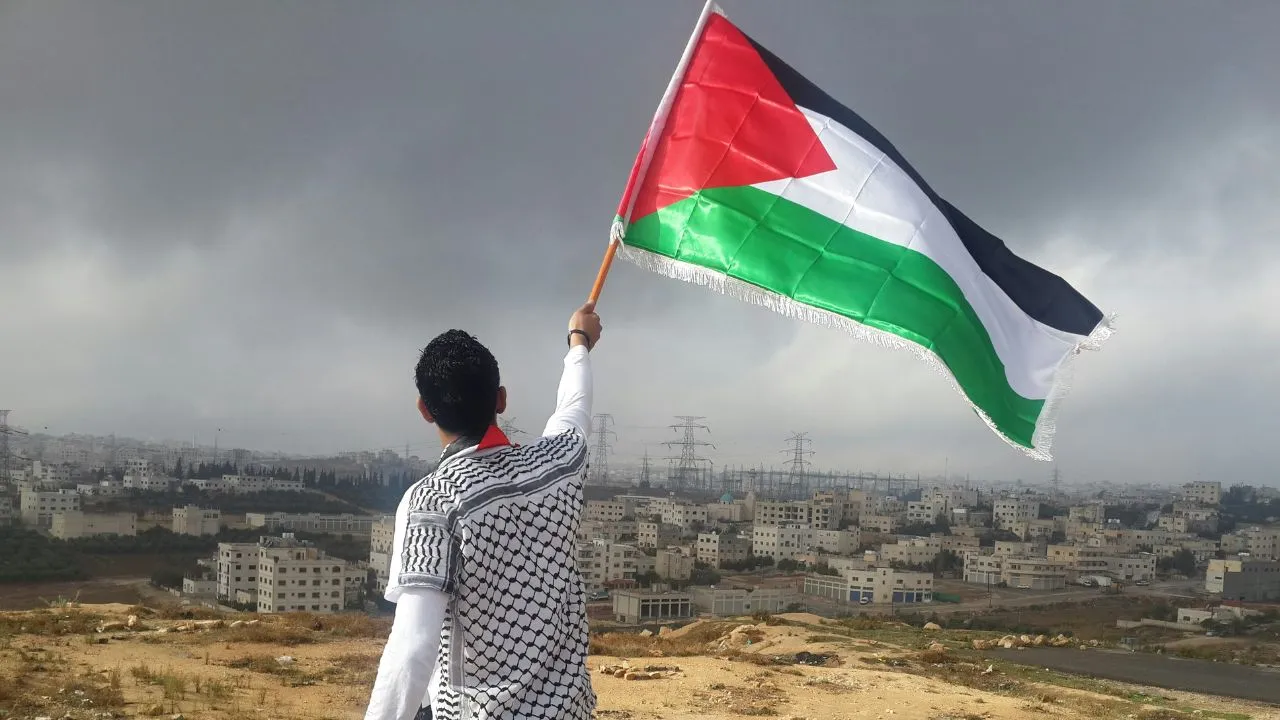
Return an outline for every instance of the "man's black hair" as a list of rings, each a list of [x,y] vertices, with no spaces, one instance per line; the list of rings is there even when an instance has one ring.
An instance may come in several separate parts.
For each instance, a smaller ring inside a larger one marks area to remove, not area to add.
[[[481,436],[494,421],[500,381],[498,363],[487,348],[467,332],[454,329],[443,333],[431,341],[422,351],[415,370],[415,381],[420,396],[439,427],[446,432],[467,436]]]

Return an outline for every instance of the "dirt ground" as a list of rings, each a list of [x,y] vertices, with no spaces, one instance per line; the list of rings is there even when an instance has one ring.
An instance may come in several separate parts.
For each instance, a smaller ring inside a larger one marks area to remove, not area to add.
[[[965,653],[970,636],[960,632],[930,633],[898,626],[861,633],[811,615],[789,615],[766,622],[701,622],[653,637],[616,633],[593,636],[589,665],[598,698],[598,719],[626,720],[767,717],[814,720],[827,719],[954,720],[1113,717],[1146,720],[1280,718],[1271,707],[1197,696],[1166,697],[1157,692],[1082,683],[1074,687],[1032,680],[1014,666]],[[208,611],[173,608],[149,610],[118,604],[0,614],[0,677],[15,679],[0,683],[0,717],[86,720],[111,717],[258,718],[277,720],[357,720],[361,718],[390,621],[358,615],[217,616]],[[617,677],[622,666],[645,679]]]

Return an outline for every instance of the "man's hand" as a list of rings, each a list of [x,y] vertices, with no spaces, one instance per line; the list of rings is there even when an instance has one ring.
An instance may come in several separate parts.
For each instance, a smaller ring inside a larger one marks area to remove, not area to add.
[[[569,329],[572,333],[569,338],[569,346],[585,345],[589,351],[594,348],[602,333],[602,326],[600,317],[595,313],[594,303],[588,302],[574,312],[569,321]],[[574,330],[582,331],[587,337],[579,333]]]

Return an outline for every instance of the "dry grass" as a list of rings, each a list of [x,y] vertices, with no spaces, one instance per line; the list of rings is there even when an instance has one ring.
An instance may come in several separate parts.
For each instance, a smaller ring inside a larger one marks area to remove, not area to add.
[[[26,634],[46,636],[81,635],[93,632],[104,618],[100,615],[75,609],[51,609],[16,613],[0,613],[0,636]]]
[[[377,653],[347,653],[329,658],[329,666],[323,673],[326,680],[331,682],[359,686],[372,686],[376,675],[381,655]]]

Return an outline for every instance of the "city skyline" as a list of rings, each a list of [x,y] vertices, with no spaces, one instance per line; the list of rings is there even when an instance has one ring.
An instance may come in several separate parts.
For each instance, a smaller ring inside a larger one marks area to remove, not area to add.
[[[12,112],[0,129],[0,338],[0,404],[22,428],[152,437],[197,435],[234,446],[316,454],[363,448],[432,447],[434,432],[415,411],[411,372],[418,350],[437,333],[456,325],[474,332],[499,358],[519,427],[536,433],[552,408],[567,316],[588,292],[636,146],[698,9],[675,1],[634,6],[352,8],[283,2],[147,8],[17,4],[0,11],[0,95]],[[1242,1],[1231,11],[1147,1],[1106,8],[995,2],[951,8],[805,6],[807,11],[725,0],[734,21],[867,117],[948,197],[1028,259],[1056,272],[1120,318],[1106,350],[1083,357],[1059,418],[1056,463],[1066,479],[1276,482],[1265,453],[1280,382],[1265,361],[1280,345],[1277,228],[1280,91],[1267,75],[1280,61],[1271,30],[1280,23],[1280,6]],[[619,264],[600,302],[606,336],[594,355],[597,411],[616,417],[615,458],[662,457],[676,415],[705,416],[720,466],[778,458],[791,432],[808,432],[816,466],[929,474],[960,470],[995,481],[1047,478],[1053,466],[1028,460],[996,439],[939,377],[909,358]],[[616,43],[618,28],[646,42]]]

